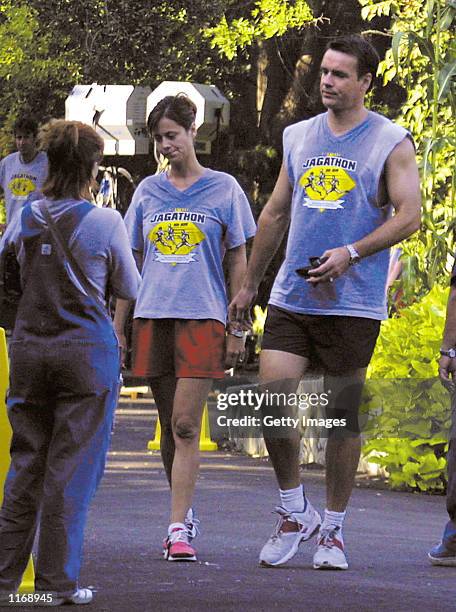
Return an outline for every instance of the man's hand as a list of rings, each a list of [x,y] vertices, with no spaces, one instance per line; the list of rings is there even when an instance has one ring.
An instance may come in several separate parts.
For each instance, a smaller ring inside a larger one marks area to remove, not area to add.
[[[229,322],[235,324],[240,325],[243,330],[247,330],[251,329],[252,323],[250,313],[250,308],[257,294],[256,290],[245,288],[243,286],[235,296],[229,305],[228,312]]]
[[[456,387],[455,382],[456,362],[456,358],[451,358],[447,356],[441,356],[439,363],[439,376],[440,380],[443,385],[450,393],[454,393]]]
[[[343,274],[349,268],[350,254],[347,248],[345,246],[325,251],[320,257],[328,257],[327,261],[318,267],[316,268],[312,268],[309,272],[309,277],[307,280],[308,283],[315,285],[326,282],[331,282]]]

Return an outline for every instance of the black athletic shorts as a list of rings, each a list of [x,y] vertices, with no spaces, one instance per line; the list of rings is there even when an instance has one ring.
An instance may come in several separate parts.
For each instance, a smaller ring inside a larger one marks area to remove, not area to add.
[[[291,312],[273,305],[269,304],[262,343],[262,350],[275,350],[288,352],[310,359],[312,368],[323,369],[325,373],[336,376],[347,374],[353,370],[367,367],[372,356],[380,329],[380,321],[366,318],[334,315],[308,315]]]

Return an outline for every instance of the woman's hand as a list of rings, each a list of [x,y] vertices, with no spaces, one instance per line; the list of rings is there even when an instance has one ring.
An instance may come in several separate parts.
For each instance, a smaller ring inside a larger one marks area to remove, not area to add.
[[[125,363],[128,346],[126,336],[124,332],[119,330],[115,329],[115,331],[121,351],[121,367],[123,368],[125,367]]]
[[[226,369],[230,369],[235,367],[237,363],[243,360],[245,349],[245,333],[242,337],[238,337],[228,332],[226,340],[226,344],[225,365]]]
[[[125,333],[125,329],[128,316],[132,302],[130,301],[119,298],[116,300],[114,320],[114,328],[121,350],[121,365],[123,369],[125,367],[125,363],[128,345]]]

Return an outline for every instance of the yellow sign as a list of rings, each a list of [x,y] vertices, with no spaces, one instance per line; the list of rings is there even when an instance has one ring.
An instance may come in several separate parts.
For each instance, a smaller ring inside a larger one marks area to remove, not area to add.
[[[6,394],[8,386],[9,370],[8,358],[6,341],[4,328],[0,328],[0,504],[3,502],[3,496],[4,486],[10,463],[10,447],[12,432],[7,415],[6,406]],[[19,590],[22,592],[34,592],[34,571],[32,558],[30,558]]]

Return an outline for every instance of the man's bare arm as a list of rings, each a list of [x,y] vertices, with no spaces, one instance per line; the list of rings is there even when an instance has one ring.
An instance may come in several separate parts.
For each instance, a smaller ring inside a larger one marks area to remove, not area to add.
[[[285,166],[283,163],[273,191],[258,220],[258,230],[255,237],[246,275],[241,289],[233,299],[229,307],[229,316],[230,320],[244,321],[249,319],[248,311],[256,295],[260,283],[266,271],[269,264],[280,245],[290,222],[290,210],[292,189]]]
[[[389,219],[380,227],[354,245],[362,257],[370,255],[398,243],[418,230],[420,226],[421,214],[421,205],[420,182],[413,144],[407,137],[400,144],[396,146],[387,159],[385,170],[386,187],[389,198],[395,210],[395,215]]]
[[[389,219],[374,231],[355,243],[354,246],[362,258],[366,257],[400,242],[418,230],[420,226],[421,204],[419,177],[414,148],[410,140],[406,138],[394,148],[387,160],[385,170],[385,178],[388,197],[395,210],[395,215]],[[336,278],[348,270],[350,257],[346,246],[328,250],[321,255],[328,257],[328,261],[320,267],[313,270],[310,274],[318,275],[308,281],[312,283],[326,282],[331,278]]]

